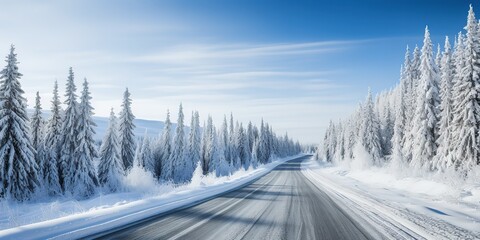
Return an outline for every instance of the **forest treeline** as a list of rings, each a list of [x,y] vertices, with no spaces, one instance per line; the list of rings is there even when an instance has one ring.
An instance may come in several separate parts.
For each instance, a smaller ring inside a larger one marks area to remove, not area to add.
[[[199,112],[193,112],[190,127],[186,128],[182,105],[180,104],[175,130],[173,127],[168,113],[161,136],[154,138],[146,136],[138,140],[134,134],[134,116],[131,109],[132,99],[128,89],[124,92],[121,110],[117,117],[112,109],[108,128],[100,147],[94,142],[95,126],[88,81],[84,79],[79,97],[72,68],[69,71],[63,105],[60,99],[57,81],[54,85],[49,118],[44,120],[38,91],[35,100],[34,112],[31,117],[27,115],[27,105],[20,82],[22,75],[19,71],[15,49],[13,45],[6,59],[7,64],[0,74],[0,198],[21,201],[30,199],[37,194],[52,196],[70,196],[81,199],[90,197],[101,190],[105,192],[115,192],[124,190],[124,179],[135,165],[141,167],[155,178],[159,184],[166,183],[181,184],[190,182],[196,168],[200,167],[204,175],[226,176],[240,169],[256,168],[260,164],[268,163],[277,157],[283,157],[300,153],[302,149],[299,143],[295,142],[286,135],[277,137],[270,125],[262,121],[260,126],[235,122],[231,114],[228,123],[226,116],[220,129],[215,128],[211,115],[205,124],[200,128]]]
[[[373,100],[370,90],[367,98],[348,119],[335,123],[331,122],[325,134],[323,146],[316,155],[318,159],[329,161],[347,161],[357,158],[355,148],[359,147],[369,154],[373,165],[382,166],[386,162],[415,169],[444,172],[450,170],[459,172],[461,176],[465,177],[480,164],[480,24],[474,13],[472,6],[469,7],[466,28],[455,36],[452,49],[451,42],[447,35],[442,49],[439,44],[435,53],[428,28],[426,26],[422,49],[415,47],[412,52],[407,48],[401,71],[399,84],[391,90],[381,93]]]

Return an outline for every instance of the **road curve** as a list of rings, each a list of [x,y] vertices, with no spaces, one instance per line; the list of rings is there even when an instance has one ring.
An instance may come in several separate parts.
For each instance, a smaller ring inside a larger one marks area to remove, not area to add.
[[[244,187],[224,194],[195,206],[162,215],[108,234],[100,237],[100,239],[243,239],[368,239],[373,238],[363,226],[338,206],[332,199],[306,179],[301,172],[301,162],[309,158],[308,156],[295,159],[280,165],[266,175]]]

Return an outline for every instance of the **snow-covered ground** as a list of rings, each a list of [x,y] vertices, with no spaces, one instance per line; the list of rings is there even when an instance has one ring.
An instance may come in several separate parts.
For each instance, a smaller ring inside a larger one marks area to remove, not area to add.
[[[359,167],[337,166],[327,163],[312,160],[302,163],[302,171],[309,179],[335,199],[347,207],[349,211],[353,211],[375,226],[379,226],[385,234],[397,238],[456,239],[480,239],[480,182],[476,181],[468,182],[450,182],[440,181],[436,176],[408,177],[415,174],[402,174],[389,168]]]
[[[87,200],[79,201],[67,198],[52,201],[39,199],[34,202],[24,203],[9,202],[5,201],[0,202],[0,239],[36,239],[57,238],[66,239],[79,238],[121,226],[180,207],[184,207],[213,197],[221,193],[235,189],[248,183],[266,174],[281,163],[299,157],[295,156],[276,160],[269,164],[260,166],[256,169],[241,170],[228,177],[203,176],[198,167],[190,184],[175,187],[171,185],[159,185],[145,172],[136,167],[125,181],[128,188],[125,192],[98,196]]]

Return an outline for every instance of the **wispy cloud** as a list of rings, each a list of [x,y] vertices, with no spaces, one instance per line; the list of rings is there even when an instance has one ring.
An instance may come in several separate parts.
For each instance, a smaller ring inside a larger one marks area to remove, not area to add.
[[[198,61],[227,59],[244,58],[253,58],[277,56],[299,55],[314,54],[319,54],[340,51],[354,45],[371,40],[357,40],[355,41],[323,41],[319,42],[268,44],[237,44],[223,45],[215,44],[209,45],[189,44],[185,44],[168,48],[153,54],[148,54],[132,58],[131,61],[146,62],[166,63],[170,64],[174,63],[187,64]]]

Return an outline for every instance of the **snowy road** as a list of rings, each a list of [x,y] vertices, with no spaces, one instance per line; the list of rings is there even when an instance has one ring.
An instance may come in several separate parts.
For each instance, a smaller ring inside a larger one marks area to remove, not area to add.
[[[344,211],[329,197],[308,180],[301,172],[301,162],[310,158],[306,156],[292,160],[276,167],[273,171],[250,184],[237,190],[230,192],[198,205],[150,219],[144,222],[101,236],[105,239],[363,239],[380,238],[373,229],[359,218]]]

